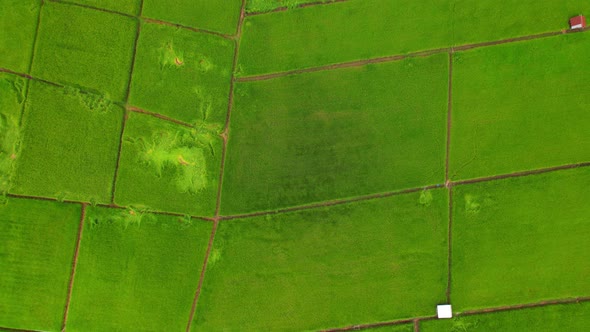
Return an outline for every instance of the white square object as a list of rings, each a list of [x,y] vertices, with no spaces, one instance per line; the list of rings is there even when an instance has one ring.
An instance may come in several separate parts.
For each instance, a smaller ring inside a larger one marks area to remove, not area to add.
[[[437,308],[437,315],[439,319],[453,318],[452,317],[452,306],[449,304],[445,304],[447,305],[438,305]]]

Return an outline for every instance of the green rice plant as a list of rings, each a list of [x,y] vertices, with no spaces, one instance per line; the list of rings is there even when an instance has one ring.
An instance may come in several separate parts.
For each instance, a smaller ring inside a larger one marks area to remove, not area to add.
[[[104,209],[92,209],[93,212],[86,217],[90,227],[93,228],[103,224],[111,224],[118,225],[126,229],[130,226],[134,226],[139,227],[144,220],[155,220],[155,216],[147,212],[147,208],[143,207],[128,207],[125,209],[108,210]]]
[[[17,159],[20,142],[21,132],[19,123],[26,84],[25,79],[14,76],[2,75],[0,81],[0,194],[3,195],[10,189],[15,166],[15,160]]]

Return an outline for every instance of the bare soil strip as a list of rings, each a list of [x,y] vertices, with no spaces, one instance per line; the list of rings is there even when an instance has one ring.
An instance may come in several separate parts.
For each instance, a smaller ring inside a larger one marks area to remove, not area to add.
[[[84,220],[86,215],[86,204],[83,203],[81,206],[81,213],[79,227],[77,236],[75,249],[72,264],[72,268],[69,282],[65,308],[64,313],[61,332],[63,332],[66,330],[66,326],[69,310],[72,292],[73,285],[75,277],[76,270],[78,259],[80,245],[82,237],[84,224]]]
[[[125,107],[128,111],[138,113],[149,115],[160,119],[180,125],[189,128],[194,128],[194,125],[175,119],[162,115],[158,113],[151,112],[134,106],[129,106],[129,105]]]
[[[168,22],[156,19],[149,18],[141,16],[140,15],[140,19],[147,23],[157,24],[169,26],[188,30],[195,32],[201,33],[205,33],[215,35],[229,40],[233,40],[235,36],[228,35],[214,31],[205,29],[195,28],[176,23]]]
[[[590,30],[590,27],[582,29],[574,30],[563,30],[525,36],[506,39],[488,42],[461,45],[453,47],[441,48],[416,52],[398,55],[359,60],[334,64],[287,71],[267,74],[240,77],[236,80],[243,82],[267,80],[284,76],[320,71],[362,66],[369,64],[398,61],[408,58],[417,57],[423,57],[441,53],[461,51],[484,47],[504,44],[545,38],[563,34],[578,33]]]
[[[415,319],[414,322],[414,332],[419,332],[420,330],[419,320],[417,319]]]
[[[433,189],[442,187],[442,185],[431,185],[426,187],[411,188],[397,191],[374,194],[344,199],[335,200],[298,206],[267,211],[263,211],[245,214],[226,216],[220,216],[219,220],[227,220],[236,219],[278,214],[298,211],[319,208],[356,202],[376,199],[399,195],[410,193],[419,192],[419,191]]]
[[[235,75],[238,59],[238,53],[242,32],[242,26],[245,16],[245,8],[246,0],[242,0],[239,21],[237,27],[237,32],[234,41],[235,45],[232,68],[232,73],[230,83],[230,89],[228,97],[228,106],[223,134],[221,136],[223,140],[223,146],[220,169],[218,188],[216,199],[216,206],[214,222],[200,276],[189,316],[189,319],[187,323],[186,332],[190,332],[191,327],[196,311],[198,301],[201,291],[206,271],[207,265],[210,255],[219,221],[219,216],[221,200],[222,188],[228,140],[228,130],[233,102]]]
[[[5,332],[41,332],[43,331],[34,330],[30,330],[18,329],[12,328],[0,327],[0,331]]]
[[[299,8],[303,8],[316,6],[321,5],[327,5],[337,3],[346,2],[350,0],[333,0],[329,1],[319,1],[301,4],[290,9]],[[274,13],[279,12],[286,11],[291,8],[287,7],[280,7],[270,11],[266,11],[254,12],[246,13],[246,16],[253,16]]]

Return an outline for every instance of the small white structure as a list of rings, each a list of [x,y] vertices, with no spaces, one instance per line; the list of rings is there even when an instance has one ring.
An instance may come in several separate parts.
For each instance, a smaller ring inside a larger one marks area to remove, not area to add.
[[[439,319],[443,319],[452,318],[452,307],[450,304],[447,304],[443,305],[437,305],[437,316]]]

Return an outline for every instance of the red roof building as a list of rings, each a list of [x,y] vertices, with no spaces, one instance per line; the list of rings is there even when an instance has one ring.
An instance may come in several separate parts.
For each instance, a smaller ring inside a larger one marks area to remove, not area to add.
[[[583,15],[579,15],[570,19],[570,28],[573,29],[581,29],[586,27],[586,21],[584,16]]]

